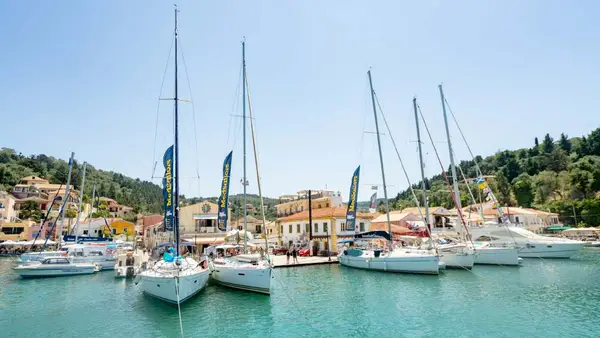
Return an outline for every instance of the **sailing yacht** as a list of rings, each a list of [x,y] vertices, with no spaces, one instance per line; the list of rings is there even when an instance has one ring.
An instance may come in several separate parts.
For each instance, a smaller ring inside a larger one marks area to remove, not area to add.
[[[179,130],[178,91],[177,62],[178,48],[177,7],[175,13],[174,46],[175,73],[174,92],[174,145],[168,148],[163,159],[165,166],[164,190],[165,194],[165,229],[174,231],[175,243],[174,255],[170,257],[166,256],[138,275],[140,279],[136,279],[145,294],[162,300],[169,303],[178,304],[185,302],[205,288],[209,278],[209,271],[206,264],[202,264],[190,257],[181,258],[180,254],[179,213],[179,143],[178,136]],[[174,177],[171,173],[174,165]]]
[[[465,241],[465,245],[470,246],[476,253],[474,259],[475,264],[501,265],[516,266],[522,262],[522,258],[519,257],[519,249],[513,245],[505,244],[501,246],[492,246],[487,243],[481,243],[473,242],[471,237],[469,241]],[[455,168],[453,161],[453,151],[451,145],[447,119],[446,106],[447,102],[443,90],[441,83],[439,89],[441,98],[448,141],[455,184],[456,201],[459,220],[463,226],[461,229],[467,232],[468,228],[464,220],[460,204],[460,193],[457,187],[457,178]],[[502,217],[502,211],[496,198],[491,190],[487,185],[477,162],[464,135],[453,114],[454,120],[472,158],[475,164],[476,171],[479,177],[476,181],[481,189],[483,190],[487,200],[497,207],[499,213]],[[473,203],[476,204],[474,196],[469,185],[465,184]],[[481,221],[484,221],[483,209],[480,208],[481,217]],[[459,168],[466,184],[466,177],[459,166]]]
[[[391,228],[387,190],[377,115],[375,98],[375,94],[372,83],[371,71],[369,69],[368,73],[372,102],[378,145],[380,163],[383,185],[388,227],[388,231],[374,231],[356,234],[355,239],[369,239],[382,238],[388,241],[389,245],[388,251],[374,248],[367,248],[363,249],[351,248],[345,250],[339,254],[338,260],[342,265],[354,268],[392,272],[426,274],[439,274],[440,266],[444,264],[440,262],[440,258],[434,250],[421,250],[412,248],[394,247]],[[347,214],[347,227],[353,230],[354,217],[352,205],[356,204],[356,199],[358,195],[358,179],[360,167],[358,167],[353,175],[350,192],[350,201]]]
[[[259,254],[248,254],[247,207],[246,199],[247,195],[246,152],[246,96],[247,82],[246,75],[245,42],[242,42],[242,72],[243,102],[242,106],[243,114],[243,176],[242,181],[243,185],[244,207],[244,254],[230,257],[218,257],[210,261],[211,276],[212,280],[221,285],[233,288],[270,295],[270,286],[272,271],[272,267],[269,261]],[[226,230],[228,207],[229,178],[232,153],[225,158],[223,169],[223,177],[221,193],[219,200],[219,229],[223,231]],[[258,170],[258,163],[254,133],[254,129],[252,126],[252,137],[254,148],[255,161],[257,172],[257,179],[261,201],[261,208],[263,215],[263,229],[267,229],[264,226],[264,207],[262,207],[262,195],[260,187],[260,176]],[[234,236],[239,236],[239,230],[236,234],[230,234]],[[250,110],[250,119],[252,124],[252,115]]]

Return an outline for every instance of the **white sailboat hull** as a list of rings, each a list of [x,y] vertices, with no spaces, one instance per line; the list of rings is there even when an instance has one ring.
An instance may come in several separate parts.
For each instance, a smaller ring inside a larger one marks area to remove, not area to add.
[[[514,266],[519,265],[521,261],[519,257],[519,252],[517,248],[505,247],[483,247],[477,249],[475,257],[475,264],[501,265]]]
[[[211,267],[212,271],[211,278],[218,284],[232,288],[255,292],[269,295],[272,270],[270,266],[266,265],[238,264],[218,264],[218,262],[211,262]]]
[[[448,246],[441,245],[439,248],[440,256],[440,260],[444,262],[447,268],[467,269],[471,269],[475,263],[475,253],[473,249],[463,244],[459,244],[457,245],[446,245]]]
[[[338,256],[338,260],[342,265],[354,268],[391,272],[404,273],[427,274],[439,274],[440,260],[438,256],[402,250],[395,250],[389,255],[382,253],[377,258],[373,250],[364,250],[350,249],[343,252]]]
[[[139,283],[144,293],[148,295],[173,304],[180,304],[188,300],[205,288],[209,278],[209,270],[202,267],[194,260],[188,258],[182,262],[179,268],[172,262],[158,261],[154,267],[139,274]],[[179,287],[179,294],[177,293],[177,286]]]

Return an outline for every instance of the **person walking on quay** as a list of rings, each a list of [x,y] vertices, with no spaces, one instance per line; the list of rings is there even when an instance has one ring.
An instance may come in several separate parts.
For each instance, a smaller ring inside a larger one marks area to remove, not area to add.
[[[286,259],[286,264],[289,264],[290,254],[291,247],[286,253],[287,261]]]
[[[293,253],[292,251],[293,259],[293,263],[296,264],[298,263],[298,250],[297,248],[293,248]]]

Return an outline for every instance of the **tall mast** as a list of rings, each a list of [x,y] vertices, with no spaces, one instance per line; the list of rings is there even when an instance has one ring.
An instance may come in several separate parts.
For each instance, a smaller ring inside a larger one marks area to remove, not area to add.
[[[257,149],[254,130],[253,119],[252,107],[250,97],[249,87],[247,77],[245,85],[247,88],[247,95],[250,124],[251,134],[255,164],[258,190],[260,201],[262,220],[262,230],[264,231],[266,250],[268,253],[268,234],[266,228],[266,223],[265,208],[262,193],[260,174]]]
[[[174,8],[175,14],[174,46],[175,50],[174,55],[175,62],[174,63],[175,70],[174,93],[174,154],[175,159],[174,164],[175,170],[173,190],[175,211],[174,209],[174,225],[176,245],[176,257],[179,257],[179,200],[179,163],[178,165],[179,158],[178,154],[179,150],[178,141],[178,38],[177,15],[178,12],[177,7]]]
[[[458,210],[462,210],[460,198],[460,193],[458,183],[458,179],[454,160],[452,144],[451,143],[450,135],[447,117],[446,107],[444,95],[442,85],[438,85],[442,104],[445,127],[447,138],[451,167],[452,176],[453,180],[454,193],[456,206]],[[462,219],[457,222],[456,228],[462,240],[464,240],[464,232],[462,228]],[[459,217],[463,214],[459,211],[458,213]]]
[[[72,231],[75,231],[75,243],[77,243],[78,239],[77,231],[78,229],[82,207],[83,198],[85,181],[86,165],[88,164],[84,161],[83,168],[82,183],[81,188],[79,204],[77,218],[75,227],[77,227]]]
[[[67,184],[65,190],[65,196],[63,200],[63,205],[60,212],[61,221],[59,229],[59,239],[58,244],[59,242],[59,249],[62,245],[62,232],[64,224],[64,220],[65,208],[67,207],[67,203],[69,198],[69,194],[72,170],[73,163],[74,157],[74,152],[72,152],[71,155],[69,162],[69,168],[67,180]]]
[[[388,231],[390,238],[389,242],[390,246],[390,252],[393,248],[393,243],[389,210],[389,205],[387,192],[387,188],[385,176],[383,159],[381,146],[379,129],[378,124],[377,113],[375,99],[375,92],[373,88],[372,81],[371,71],[369,69],[368,74],[370,88],[372,101],[372,106],[374,115],[376,131],[378,146],[382,176],[385,202],[386,211],[387,219]]]
[[[413,97],[413,106],[415,117],[417,135],[419,156],[419,161],[422,180],[422,184],[423,202],[425,209],[425,221],[428,233],[431,231],[429,221],[430,218],[429,213],[429,208],[427,194],[427,189],[425,181],[425,177],[423,161],[422,150],[422,145],[420,136],[419,121],[417,112],[417,108],[416,97]],[[432,246],[432,240],[430,237],[429,244],[429,248],[433,247]]]
[[[247,194],[246,196],[247,190],[246,165],[246,72],[245,49],[245,41],[243,41],[242,44],[243,70],[242,74],[243,78],[242,80],[243,94],[243,112],[242,116],[243,120],[243,182],[242,180],[243,186],[244,204],[243,208],[244,212],[244,253],[247,253]]]
[[[91,206],[90,211],[91,215],[93,215],[94,206],[95,198],[96,187],[94,183],[92,193]],[[88,224],[88,236],[90,236],[91,222],[91,220],[92,216],[90,216],[90,221]]]

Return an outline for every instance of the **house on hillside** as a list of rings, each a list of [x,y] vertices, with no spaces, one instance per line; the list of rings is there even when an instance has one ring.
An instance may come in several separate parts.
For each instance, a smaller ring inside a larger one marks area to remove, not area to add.
[[[110,198],[104,197],[100,197],[99,200],[107,203],[107,209],[112,217],[122,218],[132,216],[134,215],[133,208],[128,206],[122,205],[121,205],[115,200]]]

